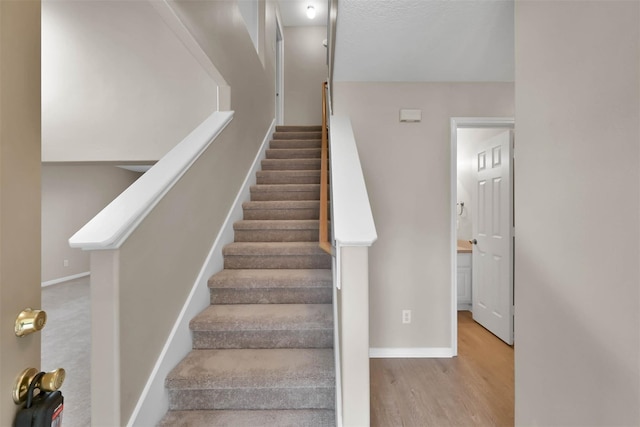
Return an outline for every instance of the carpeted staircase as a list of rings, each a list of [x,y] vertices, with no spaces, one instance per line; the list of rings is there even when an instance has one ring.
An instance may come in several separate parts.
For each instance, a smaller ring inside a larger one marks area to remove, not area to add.
[[[160,426],[334,426],[335,372],[334,367],[331,257],[318,247],[318,234],[320,167],[320,127],[278,126],[262,163],[262,171],[257,172],[257,184],[251,188],[251,201],[243,203],[244,219],[234,224],[235,241],[224,248],[224,270],[210,278],[211,305],[192,320],[193,350],[175,367],[166,380],[169,397],[169,409]]]

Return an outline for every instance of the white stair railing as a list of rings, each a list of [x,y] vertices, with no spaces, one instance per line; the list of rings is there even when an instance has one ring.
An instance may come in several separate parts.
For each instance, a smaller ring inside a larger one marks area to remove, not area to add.
[[[72,247],[91,251],[91,419],[94,426],[126,425],[141,394],[209,250],[217,234],[217,225],[225,219],[211,214],[218,207],[231,205],[235,193],[223,188],[217,193],[211,189],[211,183],[224,181],[231,167],[216,150],[231,139],[222,132],[233,119],[233,112],[215,112],[71,238],[69,242]]]
[[[370,410],[369,391],[369,307],[368,248],[378,239],[355,140],[349,117],[331,116],[330,121],[331,206],[332,210],[331,222],[334,243],[336,251],[334,269],[334,320],[337,332],[335,347],[336,354],[337,402],[336,412],[338,425],[351,426],[362,426],[369,425]]]

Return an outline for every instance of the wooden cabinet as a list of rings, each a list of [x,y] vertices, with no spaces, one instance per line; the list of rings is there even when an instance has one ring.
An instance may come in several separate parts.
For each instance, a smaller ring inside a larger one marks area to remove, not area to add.
[[[471,310],[472,304],[471,284],[472,284],[472,253],[457,253],[457,294],[458,300],[457,302],[458,310]]]

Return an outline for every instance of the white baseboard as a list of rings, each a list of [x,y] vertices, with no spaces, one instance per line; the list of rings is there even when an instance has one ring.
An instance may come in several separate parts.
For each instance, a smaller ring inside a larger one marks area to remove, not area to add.
[[[189,295],[159,356],[127,425],[128,427],[157,425],[168,409],[168,394],[165,388],[165,379],[168,374],[192,349],[192,337],[189,328],[189,321],[210,304],[210,293],[207,283],[211,275],[223,269],[222,247],[234,240],[233,223],[241,219],[243,214],[242,203],[250,199],[250,186],[255,184],[256,178],[256,171],[261,167],[261,160],[265,158],[265,151],[275,129],[275,119],[271,125],[254,160],[251,168],[248,172],[243,183],[215,240]]]
[[[41,283],[41,287],[45,287],[65,282],[77,279],[91,275],[90,274],[90,272],[85,272],[81,273],[64,277],[47,281]]]
[[[454,356],[452,347],[429,347],[427,348],[370,348],[369,353],[369,358],[450,358]]]

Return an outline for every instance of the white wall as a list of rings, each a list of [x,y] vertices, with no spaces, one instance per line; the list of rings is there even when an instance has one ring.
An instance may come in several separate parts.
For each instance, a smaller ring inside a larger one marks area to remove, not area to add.
[[[284,27],[284,124],[289,125],[320,125],[322,120],[322,82],[327,81],[328,71],[326,63],[327,51],[322,43],[327,37],[327,28],[322,26],[301,26],[299,27]]]
[[[148,1],[97,1],[47,0],[42,3],[42,106],[43,126],[42,161],[146,161],[159,159],[211,113],[216,110],[217,93],[216,84],[164,22]]]
[[[515,425],[609,425],[640,425],[640,225],[640,5],[638,1],[516,1],[516,108],[515,229],[515,378]]]
[[[378,234],[378,239],[370,251],[370,345],[374,348],[447,348],[451,346],[451,274],[450,209],[451,205],[450,176],[450,117],[514,116],[514,85],[510,83],[339,83],[334,84],[334,112],[351,117]],[[417,108],[422,110],[422,123],[399,123],[399,108]],[[412,309],[412,324],[401,324],[402,309]]]
[[[89,253],[69,246],[68,239],[125,189],[139,177],[139,173],[132,172],[110,165],[69,165],[43,164],[42,169],[42,282],[54,280],[90,271]],[[64,260],[69,260],[68,267],[64,267]]]

